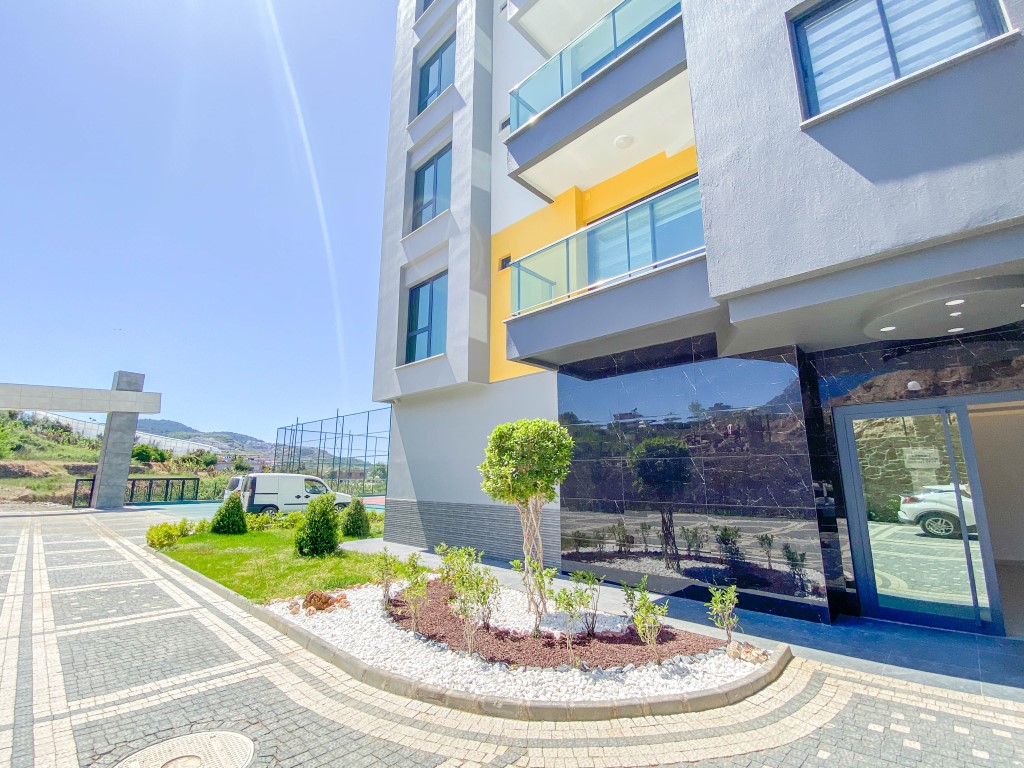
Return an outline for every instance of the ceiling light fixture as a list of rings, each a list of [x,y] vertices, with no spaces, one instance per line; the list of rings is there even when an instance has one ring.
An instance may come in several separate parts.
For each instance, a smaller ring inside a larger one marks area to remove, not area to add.
[[[954,328],[948,329],[948,333],[956,333],[963,332],[965,329],[962,327],[956,327]]]
[[[962,315],[963,313],[958,311],[950,313],[950,317],[958,317]]]
[[[961,305],[965,303],[965,299],[956,299],[945,302],[946,306],[956,306]]]
[[[896,326],[888,326],[880,328],[880,332],[888,333],[896,330]]]
[[[613,141],[616,148],[623,150],[630,148],[634,142],[634,137],[628,134],[624,134],[619,136]]]

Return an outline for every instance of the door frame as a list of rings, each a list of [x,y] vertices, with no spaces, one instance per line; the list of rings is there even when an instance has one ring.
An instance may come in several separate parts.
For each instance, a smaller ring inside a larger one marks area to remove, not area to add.
[[[855,579],[863,613],[874,617],[910,623],[989,634],[1005,635],[998,581],[981,481],[977,465],[968,406],[1004,402],[1024,401],[1023,391],[979,395],[953,396],[832,407],[842,479]],[[906,610],[883,608],[878,605],[865,499],[852,423],[854,419],[879,418],[949,413],[956,413],[973,506],[991,621],[979,623],[975,621]]]

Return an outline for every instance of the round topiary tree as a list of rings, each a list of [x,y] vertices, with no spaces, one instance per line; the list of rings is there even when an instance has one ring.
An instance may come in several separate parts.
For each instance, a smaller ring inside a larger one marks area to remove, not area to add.
[[[301,557],[321,557],[335,552],[338,544],[338,514],[335,508],[335,498],[333,494],[324,493],[309,503],[304,518],[296,529],[295,540],[295,550]]]
[[[519,513],[522,527],[524,560],[523,573],[531,606],[538,615],[546,611],[546,592],[543,576],[543,548],[541,526],[544,504],[556,499],[558,486],[569,474],[574,443],[568,431],[556,422],[544,419],[526,419],[497,426],[490,435],[483,462],[478,468],[483,477],[482,488],[495,501],[514,505]]]
[[[212,533],[237,535],[247,533],[247,527],[240,497],[236,494],[232,494],[218,509],[212,521],[210,529]]]
[[[342,535],[355,538],[367,538],[370,534],[370,524],[368,515],[362,499],[356,498],[345,508],[342,514]]]

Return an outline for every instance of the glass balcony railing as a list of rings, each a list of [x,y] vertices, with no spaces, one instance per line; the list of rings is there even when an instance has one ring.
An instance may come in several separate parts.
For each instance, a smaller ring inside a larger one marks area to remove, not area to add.
[[[515,131],[535,116],[555,103],[613,61],[621,56],[681,12],[681,0],[625,0],[611,12],[526,79],[511,92],[511,130]]]
[[[516,315],[606,285],[633,277],[656,268],[704,252],[704,235],[698,179],[693,179],[511,264],[512,315]]]

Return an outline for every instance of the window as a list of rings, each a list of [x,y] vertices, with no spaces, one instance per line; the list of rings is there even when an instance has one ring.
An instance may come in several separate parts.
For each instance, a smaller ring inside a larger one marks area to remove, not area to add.
[[[444,353],[446,341],[447,292],[448,274],[446,272],[411,289],[409,299],[409,312],[406,355],[406,364]]]
[[[451,145],[433,157],[415,172],[412,229],[416,229],[450,208],[452,154]]]
[[[319,481],[311,479],[304,479],[305,493],[312,495],[320,495],[329,492],[325,484]]]
[[[881,86],[911,74],[1005,32],[1003,19],[996,0],[840,0],[828,3],[796,21],[795,29],[808,113],[814,115],[836,107]]]
[[[418,112],[421,112],[441,94],[454,81],[455,55],[455,39],[453,35],[420,67],[419,81]]]

